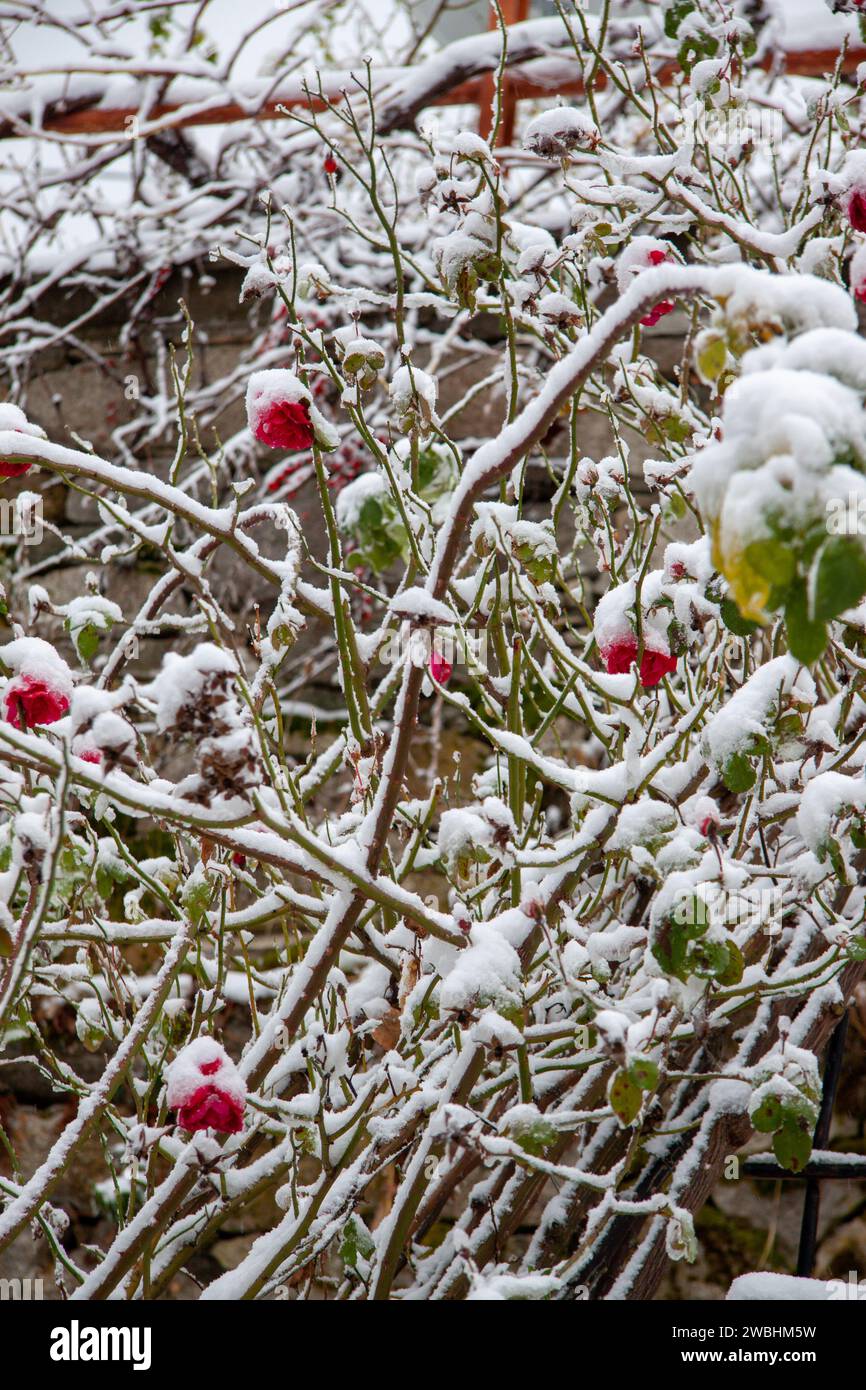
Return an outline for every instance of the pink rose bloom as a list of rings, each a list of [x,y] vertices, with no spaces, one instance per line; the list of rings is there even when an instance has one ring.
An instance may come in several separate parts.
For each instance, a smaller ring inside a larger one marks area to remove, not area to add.
[[[246,1091],[245,1083],[225,1050],[211,1037],[201,1037],[183,1048],[169,1067],[166,1074],[168,1107],[177,1112],[177,1125],[191,1132],[210,1129],[229,1134],[242,1131]]]
[[[602,650],[602,654],[608,674],[628,674],[633,664],[637,662],[638,644],[635,637],[624,637],[613,642]],[[656,685],[667,675],[676,670],[677,658],[668,652],[645,649],[640,665],[640,680],[643,687],[648,688]]]
[[[51,724],[63,717],[69,709],[69,700],[66,694],[52,685],[49,681],[32,675],[22,674],[10,682],[5,693],[5,712],[7,721],[17,728],[22,728],[21,713],[23,708],[24,721],[28,727]]]

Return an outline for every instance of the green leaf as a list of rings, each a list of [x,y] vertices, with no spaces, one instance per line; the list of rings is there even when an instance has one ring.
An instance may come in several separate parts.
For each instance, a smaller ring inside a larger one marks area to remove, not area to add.
[[[358,518],[361,525],[370,529],[375,529],[381,525],[383,518],[382,508],[378,500],[374,497],[368,497],[362,505],[358,514]]]
[[[727,942],[704,941],[696,944],[691,953],[690,962],[692,973],[704,978],[716,978],[728,966]]]
[[[751,1116],[751,1122],[756,1130],[763,1133],[772,1133],[781,1127],[783,1120],[782,1107],[779,1098],[774,1095],[768,1095]]]
[[[630,1078],[625,1070],[619,1069],[612,1079],[608,1089],[608,1098],[612,1108],[623,1125],[630,1125],[639,1112],[642,1100],[642,1092],[639,1086]]]
[[[358,1257],[368,1260],[375,1251],[375,1244],[369,1232],[363,1222],[357,1216],[350,1216],[344,1227],[343,1239],[339,1249],[339,1254],[344,1264],[352,1268],[357,1266]]]
[[[727,961],[721,970],[716,973],[717,982],[724,987],[728,987],[738,984],[742,979],[745,966],[745,961],[741,951],[734,941],[730,940],[725,943],[727,955]]]
[[[654,933],[651,949],[654,957],[664,972],[684,981],[688,978],[686,963],[689,935],[689,928],[669,918],[661,923]]]
[[[833,837],[828,837],[819,848],[818,855],[819,861],[829,858],[837,879],[843,885],[847,886],[848,880],[844,857],[840,844]]]
[[[789,650],[796,659],[806,665],[811,665],[822,656],[827,644],[828,637],[826,623],[809,616],[805,586],[799,586],[788,599],[785,611]]]
[[[847,536],[833,536],[824,543],[817,555],[815,565],[814,596],[814,616],[817,621],[833,619],[845,610],[856,606],[866,593],[866,552],[858,538]]]
[[[752,543],[745,548],[744,555],[746,563],[771,585],[777,588],[786,588],[794,579],[796,572],[796,558],[792,550],[781,541],[773,538],[767,538]]]
[[[728,761],[722,771],[722,778],[726,787],[732,792],[737,794],[747,792],[755,783],[757,774],[746,754],[742,753],[735,753]]]
[[[679,27],[683,20],[695,9],[694,0],[675,0],[675,2],[667,11],[664,18],[664,30],[667,37],[671,39],[676,39]]]
[[[652,1091],[658,1085],[659,1073],[658,1065],[650,1059],[641,1057],[633,1058],[628,1068],[628,1073],[631,1080],[643,1091]]]
[[[77,649],[82,660],[89,663],[98,650],[99,642],[99,630],[91,624],[87,624],[76,632],[75,641]]]
[[[774,1137],[773,1149],[780,1166],[791,1172],[801,1172],[808,1162],[812,1152],[812,1136],[805,1120],[795,1120],[788,1118]]]
[[[695,360],[699,376],[705,384],[715,383],[721,375],[727,362],[728,356],[727,345],[723,336],[707,331],[696,346]]]
[[[540,1156],[555,1142],[559,1133],[553,1124],[540,1115],[534,1122],[515,1132],[515,1140],[524,1151],[535,1156]]]
[[[689,938],[696,939],[703,935],[709,925],[709,914],[706,902],[695,894],[680,897],[674,910],[674,919],[684,930],[684,935]]]
[[[759,629],[759,624],[745,618],[741,614],[735,603],[728,596],[721,600],[720,608],[722,620],[727,628],[736,635],[742,637],[747,637]]]

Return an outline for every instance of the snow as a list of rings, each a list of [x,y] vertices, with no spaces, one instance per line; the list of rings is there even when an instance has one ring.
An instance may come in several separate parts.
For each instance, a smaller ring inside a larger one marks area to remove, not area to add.
[[[17,406],[9,402],[0,403],[0,431],[15,431],[24,433],[36,438],[45,438],[45,432],[41,427],[30,422],[24,412]]]
[[[440,1007],[444,1010],[456,1011],[476,1008],[485,1005],[500,1009],[506,1005],[513,1005],[519,1000],[520,984],[520,960],[514,947],[490,924],[476,923],[470,930],[468,948],[461,952],[441,986],[439,995]]]
[[[757,670],[728,701],[723,709],[714,715],[707,725],[703,738],[703,746],[709,762],[718,769],[723,769],[733,755],[749,747],[755,736],[762,737],[766,735],[767,723],[782,694],[791,689],[798,671],[798,662],[786,655],[771,660]]]
[[[445,604],[431,596],[426,590],[416,586],[401,591],[391,600],[390,610],[399,616],[429,623],[449,624],[453,622],[453,614]]]
[[[211,1037],[201,1036],[185,1046],[168,1066],[165,1073],[166,1087],[166,1103],[171,1110],[183,1107],[203,1085],[211,1083],[243,1105],[247,1096],[247,1088],[235,1065],[222,1046]]]
[[[866,809],[866,785],[862,778],[855,778],[836,772],[824,772],[813,778],[803,792],[797,812],[797,828],[805,844],[816,853],[826,845],[834,819],[847,809]]]
[[[770,1301],[781,1302],[827,1301],[831,1299],[834,1281],[821,1280],[767,1272],[743,1274],[734,1279],[726,1296],[727,1301],[758,1302]]]
[[[119,1179],[141,1196],[75,1294],[133,1300],[175,1273],[260,1190],[276,1197],[277,1214],[205,1293],[207,1299],[310,1295],[352,1300],[555,1299],[566,1279],[595,1278],[612,1219],[633,1233],[608,1270],[612,1299],[636,1295],[666,1257],[693,1258],[693,1209],[718,1159],[769,1094],[815,1108],[817,1040],[851,987],[866,897],[852,843],[865,809],[862,602],[831,627],[832,649],[809,669],[787,655],[785,616],[743,639],[724,626],[719,601],[750,541],[821,526],[828,501],[866,498],[866,348],[856,326],[863,234],[850,226],[850,193],[866,179],[856,89],[768,70],[770,29],[755,62],[701,56],[682,91],[736,117],[760,103],[781,131],[772,151],[735,145],[735,179],[709,178],[689,138],[659,141],[646,109],[636,24],[653,67],[674,51],[657,14],[608,16],[603,63],[625,81],[561,104],[583,63],[560,16],[509,27],[513,82],[547,84],[548,99],[519,109],[513,145],[493,148],[473,132],[474,111],[427,105],[460,81],[484,84],[503,56],[496,29],[442,49],[394,10],[312,4],[262,16],[211,0],[227,26],[209,63],[206,37],[152,34],[146,14],[102,25],[61,4],[82,42],[58,27],[56,54],[31,27],[25,65],[0,105],[37,119],[49,99],[143,102],[144,127],[172,129],[178,99],[202,109],[298,96],[319,67],[326,92],[354,91],[360,142],[335,113],[187,130],[171,156],[200,162],[203,182],[161,169],[152,142],[118,154],[118,132],[56,130],[11,149],[3,179],[9,388],[24,407],[40,354],[84,342],[102,366],[91,316],[126,303],[121,353],[172,324],[155,297],[170,267],[187,266],[186,293],[213,288],[206,255],[236,268],[250,342],[197,330],[180,438],[169,361],[161,357],[122,423],[106,420],[99,450],[49,441],[14,405],[0,406],[0,456],[39,463],[38,485],[80,489],[95,520],[16,558],[2,597],[10,635],[3,671],[28,663],[65,685],[69,716],[38,734],[0,719],[0,950],[15,945],[0,974],[0,1022],[25,1016],[30,1003],[73,1010],[79,1036],[111,1035],[112,1053],[74,1086],[77,1106],[33,1179],[5,1186],[0,1241],[46,1221],[88,1134],[117,1143]],[[355,545],[378,509],[412,531],[405,564],[348,572],[320,522],[310,454],[265,469],[249,429],[223,432],[246,390],[251,429],[276,405],[305,406],[321,448],[341,447],[326,479],[338,527]],[[164,1067],[169,1102],[198,1087],[208,1058],[251,1105],[256,1135],[183,1144],[172,1126],[146,1127],[112,1103],[125,1076],[142,1104]],[[740,983],[666,974],[655,951],[679,897],[707,903],[706,947],[736,941],[747,960]],[[465,634],[475,653],[438,692],[396,641],[399,625]],[[626,1135],[606,1100],[613,1072],[653,1060],[673,1070]],[[617,640],[677,656],[677,677],[647,695],[598,659]],[[670,372],[664,344],[639,325],[671,303],[693,356]],[[358,84],[369,39],[377,140],[377,208],[365,188],[371,118]],[[779,24],[795,34],[848,23],[772,0]],[[720,786],[735,753],[752,758],[757,780],[746,795]],[[361,1214],[376,1177],[389,1172],[388,1204],[371,1232]],[[86,428],[70,395],[46,421],[53,435]],[[746,29],[739,0],[730,17],[708,21],[722,42]],[[721,380],[694,360],[714,340],[726,348]],[[213,1037],[181,1038],[221,1027],[230,1007],[233,1062]],[[76,314],[60,324],[44,313],[48,289]],[[447,1194],[452,1223],[440,1242],[429,1238]],[[561,1232],[579,1231],[576,1255],[556,1243]],[[297,515],[267,490],[298,495]],[[336,142],[339,177],[321,167]]]
[[[534,153],[547,158],[559,158],[577,149],[593,149],[601,139],[601,134],[594,122],[588,115],[574,107],[559,106],[540,113],[529,122],[523,136],[524,147]]]
[[[390,385],[390,393],[396,408],[404,412],[410,408],[416,395],[422,399],[431,411],[435,410],[438,392],[437,384],[433,377],[420,369],[403,365],[394,373]]]
[[[162,669],[151,686],[151,694],[156,703],[158,728],[165,730],[174,727],[183,708],[197,700],[211,677],[223,677],[233,680],[236,675],[236,663],[228,652],[212,643],[203,643],[187,658],[172,652],[165,656]]]
[[[11,671],[14,676],[26,676],[45,682],[48,686],[67,697],[71,697],[73,686],[73,676],[67,664],[52,645],[42,639],[33,637],[19,637],[0,648],[0,659]]]

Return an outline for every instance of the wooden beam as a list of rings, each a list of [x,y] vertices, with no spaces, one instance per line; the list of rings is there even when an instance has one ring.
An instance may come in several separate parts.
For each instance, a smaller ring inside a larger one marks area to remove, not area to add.
[[[493,125],[493,109],[496,91],[496,78],[493,71],[476,80],[480,85],[480,93],[478,98],[479,114],[478,126],[480,135],[486,140],[491,136]],[[513,84],[503,81],[502,102],[496,144],[507,147],[513,143],[516,114],[517,98]],[[500,9],[503,21],[508,26],[526,20],[529,14],[529,0],[500,0]],[[495,5],[490,3],[488,28],[492,30],[498,29],[499,17]]]
[[[74,135],[134,133],[134,122],[141,117],[139,107],[104,107],[99,93],[90,96],[46,106],[39,127],[31,127],[20,114],[15,121],[3,117],[0,103],[0,138],[32,137],[42,131]],[[237,103],[227,102],[188,111],[185,104],[162,103],[148,111],[148,121],[168,120],[172,129],[283,118],[294,109],[321,111],[326,105],[314,96],[297,96],[267,101],[253,111]],[[581,78],[542,81],[521,70],[504,73],[504,109],[499,144],[512,143],[515,105],[524,100],[585,94]],[[435,94],[429,106],[478,105],[489,134],[494,77],[489,71],[480,76],[455,81],[454,86]],[[821,77],[831,73],[840,59],[836,49],[787,53],[783,68],[789,75]],[[866,58],[866,47],[849,48],[841,65],[844,72],[851,75]],[[347,82],[343,73],[339,85],[329,83],[323,74],[323,89],[337,103]],[[680,69],[673,60],[658,71],[657,79],[668,84]],[[607,84],[604,72],[597,73],[595,85],[600,90]],[[764,68],[772,66],[772,55],[765,59]],[[408,125],[414,117],[414,109],[407,118]],[[520,5],[527,0],[509,0]]]

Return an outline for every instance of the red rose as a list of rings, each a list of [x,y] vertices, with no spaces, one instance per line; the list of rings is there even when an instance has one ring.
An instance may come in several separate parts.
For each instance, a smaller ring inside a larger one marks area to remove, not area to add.
[[[851,192],[847,206],[847,215],[851,227],[858,232],[866,232],[866,190],[856,189]]]
[[[452,673],[453,667],[440,653],[434,651],[431,655],[429,665],[431,675],[436,682],[441,685],[447,685]]]
[[[231,1094],[221,1091],[216,1084],[205,1084],[197,1089],[185,1104],[177,1109],[177,1122],[180,1127],[191,1132],[210,1129],[229,1134],[241,1132],[243,1125],[243,1104],[238,1102]]]
[[[4,460],[0,459],[0,476],[11,477],[17,477],[21,476],[29,471],[32,465],[29,461],[18,461]]]
[[[675,307],[674,301],[668,300],[661,300],[640,320],[641,325],[649,327],[653,326],[664,316],[674,311]]]
[[[5,708],[7,721],[17,728],[21,727],[21,708],[27,727],[51,724],[63,717],[69,709],[69,700],[65,694],[53,687],[44,680],[30,675],[21,675],[11,682],[5,691]]]
[[[633,664],[637,661],[638,645],[636,638],[630,637],[620,639],[604,649],[602,653],[608,674],[628,674]],[[665,675],[672,673],[676,669],[677,658],[669,653],[645,649],[640,666],[640,678],[642,686],[646,688],[657,685]]]
[[[653,307],[640,321],[642,326],[653,327],[661,318],[675,309],[675,303],[670,300],[662,300]],[[646,256],[648,267],[655,267],[664,263],[669,259],[667,252],[659,248],[655,248],[648,251]]]
[[[314,432],[307,402],[274,401],[268,404],[257,416],[254,431],[255,437],[269,447],[297,450],[307,449],[313,444]]]
[[[77,739],[73,743],[72,750],[75,755],[83,761],[96,765],[102,764],[102,751],[93,744],[86,741],[86,737]]]
[[[676,670],[677,658],[669,653],[645,650],[643,656],[640,669],[640,677],[643,687],[650,687],[658,684],[666,675],[671,674]]]
[[[212,1038],[202,1037],[183,1048],[167,1070],[167,1106],[177,1112],[177,1122],[180,1127],[191,1132],[209,1129],[231,1134],[242,1131],[246,1088],[234,1064],[219,1044]]]

